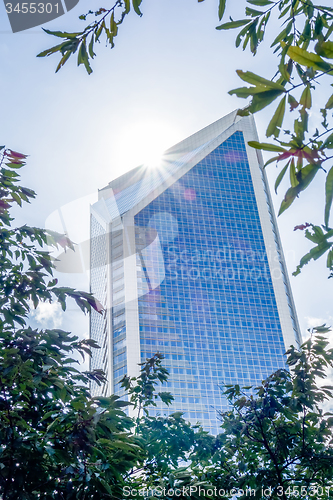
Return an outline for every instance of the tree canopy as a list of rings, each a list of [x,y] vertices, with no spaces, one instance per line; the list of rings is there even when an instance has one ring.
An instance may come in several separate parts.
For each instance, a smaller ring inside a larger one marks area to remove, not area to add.
[[[72,298],[83,311],[88,312],[93,308],[102,313],[101,306],[89,293],[58,286],[52,275],[54,265],[50,254],[42,249],[46,243],[68,247],[71,243],[65,236],[28,226],[15,227],[10,212],[13,205],[21,205],[35,197],[33,190],[18,186],[19,175],[17,171],[24,165],[26,156],[2,147],[0,161],[0,301],[1,305],[0,316],[0,495],[3,500],[101,498],[105,495],[114,498],[120,494],[122,474],[139,460],[141,451],[131,430],[133,423],[123,410],[128,404],[115,396],[108,398],[92,398],[88,387],[90,379],[102,384],[104,376],[100,370],[82,372],[75,368],[76,360],[69,356],[74,352],[90,355],[92,347],[98,347],[93,340],[83,340],[60,329],[36,329],[29,326],[29,312],[41,302],[58,300],[65,311],[67,298]]]

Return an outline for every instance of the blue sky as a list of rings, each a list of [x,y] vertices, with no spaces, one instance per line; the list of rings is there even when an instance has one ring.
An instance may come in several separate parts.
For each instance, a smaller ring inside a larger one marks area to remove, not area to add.
[[[11,33],[4,5],[0,3],[0,42],[1,142],[13,149],[31,155],[23,174],[24,184],[36,190],[39,198],[31,205],[16,213],[19,222],[42,226],[53,211],[66,204],[95,193],[115,177],[145,161],[153,143],[157,151],[165,149],[235,109],[245,105],[244,101],[228,95],[227,91],[240,85],[235,69],[251,70],[269,78],[274,74],[274,59],[263,45],[255,57],[234,47],[234,32],[219,32],[214,29],[218,23],[217,0],[209,0],[199,3],[193,0],[144,0],[142,5],[143,17],[131,14],[121,27],[113,51],[105,47],[103,41],[97,48],[97,56],[93,63],[93,74],[88,77],[82,65],[78,68],[75,60],[70,60],[58,74],[53,74],[59,57],[36,58],[37,53],[55,44],[58,40],[45,34],[38,28],[15,34]],[[327,280],[326,262],[322,259],[307,266],[297,278],[290,277],[299,318],[303,330],[320,322],[333,323],[331,304],[331,280]],[[320,178],[279,220],[279,228],[290,273],[294,270],[301,256],[310,248],[301,232],[293,232],[293,226],[306,222],[322,222],[324,174]],[[76,30],[85,24],[77,18],[91,8],[107,7],[109,2],[81,0],[70,13],[47,24],[47,29]],[[87,320],[72,311],[69,317],[61,323],[80,334],[88,332]],[[81,288],[88,285],[85,276],[60,276],[61,281]],[[260,139],[265,140],[265,125],[269,114],[265,111],[255,116]],[[83,212],[77,209],[73,225],[84,224]],[[268,175],[272,187],[276,174],[275,165],[270,165]],[[275,206],[279,206],[283,193],[283,185],[279,195],[272,194]],[[241,18],[243,14],[239,1],[234,16]]]

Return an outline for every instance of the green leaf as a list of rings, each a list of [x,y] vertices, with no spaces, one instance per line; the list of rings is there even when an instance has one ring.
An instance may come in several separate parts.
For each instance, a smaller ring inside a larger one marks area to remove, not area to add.
[[[333,66],[324,61],[320,56],[314,53],[307,51],[296,46],[290,46],[287,52],[288,56],[294,61],[299,64],[318,71],[326,71],[333,70]]]
[[[113,493],[109,485],[103,478],[99,477],[97,480],[110,495],[113,496]]]
[[[124,0],[125,12],[124,10],[125,14],[128,14],[130,11],[130,0]]]
[[[263,109],[273,102],[276,98],[280,96],[284,91],[285,90],[271,89],[273,90],[268,90],[264,92],[255,94],[253,98],[249,107],[249,111],[254,114],[255,113]]]
[[[315,47],[316,53],[321,56],[324,57],[331,59],[333,59],[333,42],[328,40],[326,41],[320,42],[319,41]]]
[[[327,257],[327,261],[326,264],[328,269],[332,270],[333,266],[333,249],[331,249],[328,253]]]
[[[295,199],[300,193],[302,191],[306,189],[313,179],[318,171],[320,167],[316,164],[308,164],[299,171],[297,175],[298,184],[294,187],[289,188],[287,192],[283,201],[282,201],[278,215],[280,215],[292,204]]]
[[[71,51],[67,51],[63,56],[58,64],[55,72],[57,73],[69,58],[72,54],[72,52]]]
[[[273,1],[267,0],[247,0],[247,2],[253,5],[260,6],[267,6],[274,3]]]
[[[117,36],[118,28],[117,24],[114,19],[114,12],[113,10],[110,20],[110,32],[112,33],[113,37]]]
[[[219,0],[219,6],[218,11],[219,21],[221,21],[223,17],[225,11],[226,5],[226,0]]]
[[[320,166],[316,164],[311,163],[303,167],[297,174],[299,182],[300,189],[301,191],[305,189],[311,182],[320,168]]]
[[[333,168],[332,166],[327,175],[325,185],[325,225],[328,226],[331,207],[333,198]]]
[[[17,193],[13,192],[12,193],[12,197],[16,202],[19,206],[22,206],[22,201],[20,197]]]
[[[216,27],[217,30],[227,30],[237,28],[245,25],[246,24],[250,24],[249,21],[249,19],[245,19],[245,20],[234,21],[228,22]]]
[[[245,72],[241,70],[236,70],[236,72],[241,79],[246,82],[254,85],[258,87],[262,87],[262,91],[264,89],[276,89],[281,91],[285,91],[284,87],[281,85],[277,83],[259,76],[249,71]]]
[[[280,155],[278,155],[276,156],[271,158],[264,164],[264,168],[265,168],[271,163],[280,161]]]
[[[299,192],[297,188],[296,187],[292,187],[288,189],[282,202],[278,213],[279,217],[287,208],[289,208],[297,196]]]
[[[280,102],[267,128],[266,132],[266,136],[269,137],[273,135],[277,138],[279,136],[285,112],[286,99],[285,95]]]
[[[65,41],[64,43],[57,45],[49,49],[47,49],[39,53],[36,57],[43,57],[51,55],[51,54],[61,50],[64,46],[66,43]]]
[[[253,95],[253,91],[254,87],[241,87],[232,90],[228,92],[230,96],[231,95],[235,95],[240,98],[247,98],[252,95]]]
[[[133,7],[135,12],[140,16],[142,16],[142,12],[141,12],[139,7],[142,1],[143,0],[132,0]]]
[[[302,93],[299,103],[305,108],[310,109],[312,105],[310,85],[307,85]]]
[[[289,161],[283,168],[277,177],[274,188],[275,189],[275,193],[277,193],[278,186],[279,186],[288,168],[290,161],[289,159]]]
[[[57,413],[55,409],[54,410],[47,412],[44,414],[40,421],[42,422],[47,419],[51,417],[55,417],[53,416]],[[54,420],[54,418],[51,419]]]
[[[295,272],[291,273],[295,276],[296,276],[301,272],[301,268],[308,263],[311,259],[316,260],[321,257],[324,253],[331,248],[332,244],[325,241],[326,242],[321,243],[313,248],[305,255],[301,258],[300,263],[297,267]]]
[[[96,54],[95,54],[93,50],[94,40],[94,35],[93,33],[88,47],[89,54],[92,59],[93,59]]]
[[[326,109],[332,109],[333,107],[333,93],[328,100],[325,106]]]
[[[247,16],[249,16],[256,17],[261,15],[265,13],[264,12],[249,8],[249,6],[248,8],[247,6],[245,11]]]
[[[321,149],[325,149],[325,148],[329,149],[333,149],[333,133],[331,133],[326,139],[322,145]]]
[[[58,31],[53,31],[42,28],[45,33],[58,37],[65,38],[74,38],[82,34],[81,32],[73,33],[64,32]]]
[[[271,47],[273,47],[278,43],[283,41],[287,36],[290,32],[293,26],[293,20],[291,20],[287,25],[285,29],[279,33],[273,42],[272,41]]]
[[[88,55],[86,47],[86,38],[84,38],[81,43],[79,48],[78,55],[78,60],[77,64],[78,66],[82,64],[84,64],[85,67],[89,75],[90,74],[92,73],[92,70],[89,64],[88,57]]]
[[[290,168],[290,179],[291,187],[295,187],[299,184],[298,180],[296,176],[295,162],[294,158],[291,159]]]
[[[295,98],[290,94],[288,96],[288,102],[290,106],[290,111],[292,111],[297,108],[299,104]]]
[[[98,41],[103,29],[107,28],[106,27],[105,25],[105,21],[104,21],[97,27],[99,28],[96,28],[94,32],[95,34],[95,39],[96,43]]]
[[[256,149],[257,149],[274,152],[285,152],[286,150],[280,146],[274,144],[264,143],[260,143],[256,141],[249,141],[248,144],[250,146]]]
[[[288,71],[288,65],[286,65],[284,60],[284,56],[283,56],[278,66],[280,72],[283,78],[288,82],[290,81],[290,75]]]

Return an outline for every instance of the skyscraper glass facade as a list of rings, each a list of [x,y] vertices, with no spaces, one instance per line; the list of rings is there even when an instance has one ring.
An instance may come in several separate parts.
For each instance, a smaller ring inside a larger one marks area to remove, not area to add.
[[[256,385],[273,371],[284,366],[285,342],[274,279],[283,284],[285,308],[288,312],[293,337],[298,340],[297,324],[268,196],[266,200],[280,273],[274,278],[270,264],[243,132],[238,129],[185,173],[172,182],[142,208],[138,207],[133,216],[135,272],[130,280],[124,280],[124,231],[119,231],[118,260],[111,259],[112,272],[118,269],[118,279],[111,281],[114,299],[110,314],[112,325],[110,332],[113,347],[112,382],[114,391],[120,393],[119,380],[128,371],[127,350],[132,340],[131,327],[126,321],[126,287],[136,287],[136,300],[129,301],[132,317],[138,332],[140,354],[138,360],[143,361],[157,352],[164,353],[164,363],[170,374],[165,390],[169,390],[176,397],[173,406],[168,410],[163,404],[152,410],[153,414],[182,411],[188,420],[202,422],[205,428],[214,433],[219,432],[216,411],[228,409],[220,387],[224,384]],[[115,199],[119,206],[124,192],[120,190]],[[111,230],[110,242],[114,241],[116,232]],[[264,194],[266,189],[264,176],[261,184]]]

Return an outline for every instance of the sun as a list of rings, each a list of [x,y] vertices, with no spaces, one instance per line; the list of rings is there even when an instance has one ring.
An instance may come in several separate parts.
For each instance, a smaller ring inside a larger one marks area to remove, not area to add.
[[[118,164],[125,171],[140,165],[144,165],[148,168],[157,168],[160,164],[164,151],[181,140],[180,131],[167,123],[150,120],[152,121],[138,121],[132,123],[124,129],[120,130],[116,144],[117,149],[116,154]]]

